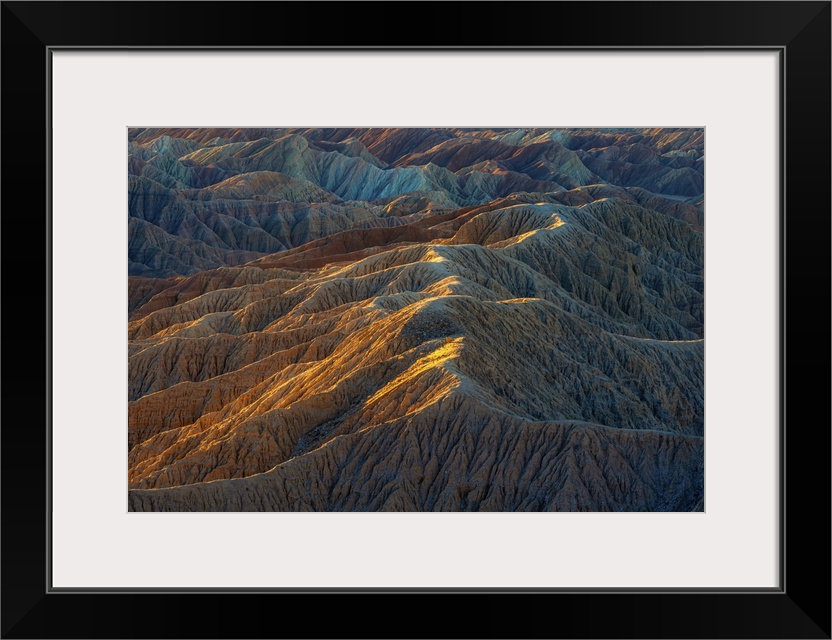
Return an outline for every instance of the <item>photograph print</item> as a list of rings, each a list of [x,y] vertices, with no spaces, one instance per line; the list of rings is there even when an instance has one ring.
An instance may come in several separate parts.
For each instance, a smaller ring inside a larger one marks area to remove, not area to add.
[[[609,512],[704,512],[704,128],[548,128],[132,128],[128,130],[128,510],[135,512]]]

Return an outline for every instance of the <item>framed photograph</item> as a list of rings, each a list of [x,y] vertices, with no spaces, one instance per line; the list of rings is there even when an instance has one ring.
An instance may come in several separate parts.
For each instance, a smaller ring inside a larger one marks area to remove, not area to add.
[[[6,383],[3,441],[2,637],[470,636],[830,638],[829,475],[830,2],[483,3],[398,3],[150,3],[3,2],[3,22]],[[353,622],[358,601],[409,621],[405,633]],[[335,613],[313,623],[276,614],[301,600]],[[462,604],[485,605],[487,614],[462,622]]]

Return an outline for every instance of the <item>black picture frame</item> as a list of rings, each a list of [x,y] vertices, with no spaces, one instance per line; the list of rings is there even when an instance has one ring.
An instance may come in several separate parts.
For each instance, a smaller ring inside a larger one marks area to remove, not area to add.
[[[395,9],[382,3],[166,2],[2,2],[2,161],[4,342],[2,432],[2,638],[195,637],[452,637],[693,638],[830,638],[830,464],[829,361],[830,297],[830,2],[684,2],[396,3]],[[780,248],[781,540],[780,588],[769,590],[496,590],[230,591],[58,591],[50,587],[48,554],[50,461],[49,446],[50,336],[49,277],[51,247],[48,180],[51,170],[49,141],[51,52],[62,48],[121,49],[128,47],[173,48],[461,48],[475,50],[495,48],[766,49],[779,51],[781,78],[781,244]],[[507,15],[525,16],[529,30],[504,30]],[[321,612],[314,620],[301,615],[307,606]],[[231,13],[237,16],[233,29],[223,27]],[[396,629],[385,625],[389,619],[402,621]]]

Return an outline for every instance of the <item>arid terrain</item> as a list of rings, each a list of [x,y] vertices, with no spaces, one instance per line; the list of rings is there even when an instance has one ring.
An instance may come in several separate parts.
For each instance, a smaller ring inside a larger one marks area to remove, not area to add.
[[[133,129],[129,130],[128,503],[130,511],[700,511],[704,509],[704,131],[700,129]]]

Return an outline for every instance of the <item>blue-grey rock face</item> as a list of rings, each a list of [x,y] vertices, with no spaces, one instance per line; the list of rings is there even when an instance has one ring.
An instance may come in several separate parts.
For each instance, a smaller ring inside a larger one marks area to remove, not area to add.
[[[392,225],[400,212],[384,205],[415,193],[427,195],[423,207],[402,209],[412,216],[486,203],[518,192],[555,193],[586,185],[603,184],[640,188],[651,195],[696,197],[703,192],[703,138],[701,130],[635,130],[626,133],[578,130],[525,131],[400,129],[384,130],[360,129],[297,130],[277,129],[209,130],[130,130],[128,214],[161,229],[164,233],[144,225],[130,225],[130,274],[157,277],[189,275],[203,269],[237,264],[363,224]]]

